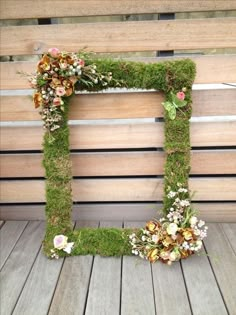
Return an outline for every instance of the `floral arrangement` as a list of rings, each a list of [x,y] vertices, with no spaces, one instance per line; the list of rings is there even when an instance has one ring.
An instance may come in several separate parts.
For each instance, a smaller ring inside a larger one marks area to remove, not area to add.
[[[65,252],[68,254],[71,254],[72,249],[74,245],[74,242],[68,242],[68,237],[64,235],[56,235],[53,240],[54,247],[55,248],[51,249],[51,258],[59,259],[59,251],[63,250]]]
[[[185,198],[188,196],[188,189],[184,188],[182,184],[178,183],[178,191],[173,191],[169,190],[167,197],[171,200],[172,204],[167,215],[159,220],[152,220],[147,223],[145,228],[141,229],[141,233],[133,233],[129,236],[132,249],[132,253],[148,260],[153,263],[159,260],[170,265],[173,262],[189,256],[199,251],[202,247],[202,241],[207,235],[207,231],[208,227],[206,226],[204,221],[198,219],[195,215],[195,213],[191,208],[190,200]]]
[[[111,72],[103,73],[98,72],[95,64],[86,64],[84,59],[89,56],[85,52],[75,53],[60,52],[58,48],[51,48],[41,59],[38,64],[36,73],[29,78],[30,86],[36,90],[33,97],[35,108],[41,107],[40,113],[44,124],[44,128],[51,133],[52,132],[59,128],[62,122],[62,113],[65,108],[65,100],[74,93],[75,84],[81,83],[83,85],[91,88],[95,85],[100,85],[104,87],[108,86],[109,83],[113,81],[112,74]]]

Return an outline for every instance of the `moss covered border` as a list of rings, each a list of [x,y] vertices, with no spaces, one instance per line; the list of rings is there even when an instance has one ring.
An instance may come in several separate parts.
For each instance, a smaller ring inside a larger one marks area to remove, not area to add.
[[[164,115],[165,121],[165,143],[164,147],[167,155],[165,166],[163,210],[163,214],[166,215],[170,206],[170,199],[167,198],[167,191],[177,189],[177,183],[181,183],[188,188],[188,179],[190,168],[190,143],[189,120],[191,116],[192,107],[191,109],[192,100],[191,96],[192,86],[195,77],[196,69],[195,63],[191,60],[187,59],[149,64],[138,62],[118,61],[110,59],[86,59],[86,64],[95,64],[99,72],[112,72],[114,80],[121,82],[120,87],[143,89],[152,89],[164,92],[167,101],[171,96],[171,92],[176,93],[186,87],[186,97],[187,105],[181,111],[177,110],[177,114],[175,119],[171,121],[166,110]],[[66,98],[63,115],[63,122],[60,128],[54,131],[53,134],[55,141],[51,142],[51,135],[46,131],[43,144],[44,154],[43,165],[45,169],[46,181],[46,216],[47,220],[46,231],[43,246],[45,254],[50,257],[54,237],[59,234],[67,235],[70,242],[75,242],[71,255],[98,254],[104,256],[131,255],[131,246],[129,242],[129,236],[132,231],[131,229],[101,228],[97,229],[85,228],[73,230],[71,219],[71,213],[73,204],[72,199],[71,183],[72,179],[69,142],[68,114],[69,108],[69,98]],[[97,91],[106,89],[108,87],[116,87],[115,83],[105,87],[97,85],[89,88],[80,82],[77,86],[77,90]],[[60,251],[59,256],[66,256],[66,252]]]

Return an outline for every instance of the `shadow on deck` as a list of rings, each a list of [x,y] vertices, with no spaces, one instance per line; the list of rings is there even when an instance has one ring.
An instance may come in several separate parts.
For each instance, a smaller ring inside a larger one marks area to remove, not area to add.
[[[57,260],[50,260],[44,257],[41,251],[41,244],[44,233],[44,223],[39,221],[7,221],[1,223],[1,252],[0,257],[1,279],[1,314],[38,315],[52,314],[57,315],[83,314],[88,315],[113,315],[117,314],[128,315],[150,315],[154,314],[163,315],[173,314],[178,315],[213,315],[236,314],[236,224],[209,224],[209,235],[205,242],[205,248],[201,255],[192,257],[185,261],[173,264],[171,267],[158,263],[151,265],[147,262],[135,257],[106,258],[98,256],[80,256]],[[122,222],[101,222],[100,226],[121,226]],[[144,226],[141,222],[127,222],[125,226]],[[79,222],[80,226],[87,226],[97,224],[94,222]]]

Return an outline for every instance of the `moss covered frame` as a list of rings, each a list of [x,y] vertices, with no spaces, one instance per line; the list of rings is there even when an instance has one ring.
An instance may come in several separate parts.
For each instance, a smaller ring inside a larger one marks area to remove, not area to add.
[[[147,90],[151,89],[164,92],[166,100],[170,99],[172,94],[182,90],[183,86],[187,89],[185,98],[187,105],[181,111],[177,109],[177,114],[175,120],[171,120],[166,109],[164,114],[165,126],[165,137],[164,148],[167,156],[165,165],[164,184],[163,214],[167,215],[170,205],[170,201],[167,197],[167,191],[170,187],[174,192],[177,188],[177,184],[182,183],[188,188],[188,179],[190,168],[190,126],[189,121],[192,109],[191,107],[192,101],[191,97],[192,85],[195,77],[196,69],[194,62],[189,59],[166,61],[158,63],[147,64],[139,62],[132,62],[119,60],[102,59],[84,60],[88,64],[92,62],[100,72],[112,72],[114,79],[122,82],[121,87],[143,89]],[[84,228],[73,230],[71,215],[73,202],[72,198],[71,183],[72,179],[69,142],[69,129],[68,125],[69,97],[65,100],[65,108],[63,114],[63,121],[61,127],[53,133],[55,141],[51,141],[49,133],[45,132],[43,147],[44,151],[44,155],[43,164],[45,168],[46,176],[46,218],[47,222],[45,238],[43,244],[45,254],[50,257],[53,246],[53,240],[56,235],[61,234],[68,236],[69,242],[75,242],[71,255],[99,254],[105,256],[131,255],[131,246],[129,240],[129,236],[132,231],[131,229],[103,228],[96,229],[90,228]],[[77,90],[102,90],[108,87],[98,86],[89,88],[81,83],[77,86]],[[60,251],[59,256],[66,256],[66,252]],[[109,87],[113,87],[111,83]]]

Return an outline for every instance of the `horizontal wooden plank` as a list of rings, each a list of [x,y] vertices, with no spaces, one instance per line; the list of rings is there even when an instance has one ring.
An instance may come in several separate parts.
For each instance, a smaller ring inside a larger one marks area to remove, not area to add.
[[[163,111],[161,103],[165,98],[161,92],[139,93],[133,92],[135,93],[120,93],[86,94],[76,95],[71,99],[70,106],[70,114],[69,118],[77,120],[86,119],[105,119],[140,118],[158,117],[163,116]],[[1,106],[0,113],[2,121],[13,121],[28,120],[40,120],[40,115],[34,108],[31,96],[0,96]]]
[[[236,55],[223,55],[219,56],[190,56],[192,60],[196,62],[197,68],[197,72],[196,77],[194,83],[215,83],[232,82],[236,82]],[[36,62],[1,62],[0,65],[1,70],[0,74],[1,86],[2,89],[8,89],[12,90],[17,89],[29,89],[29,84],[26,77],[19,75],[16,71],[21,71],[27,73],[34,73],[36,70]],[[173,57],[169,58],[165,57],[166,58],[132,58],[133,61],[140,61],[148,63],[155,62],[161,62],[165,60],[176,60],[183,59],[183,57]]]
[[[112,201],[161,201],[163,192],[163,179],[143,178],[139,179],[82,179],[73,181],[73,200],[79,202]],[[219,177],[214,178],[196,178],[190,179],[190,188],[195,194],[192,200],[199,201],[227,201],[234,201],[236,198],[236,178],[234,177],[225,178]],[[44,189],[44,180],[31,180],[22,182],[21,180],[12,180],[10,181],[2,181],[0,185],[1,189],[1,199],[2,203],[33,202],[45,202]]]
[[[161,204],[149,203],[133,203],[111,204],[113,203],[105,204],[101,203],[97,204],[86,204],[74,205],[72,216],[73,220],[142,220],[146,221],[157,216],[161,210],[162,206]],[[212,202],[214,203],[205,202],[201,203],[193,203],[194,209],[198,210],[198,216],[207,221],[208,222],[236,222],[236,202]],[[6,205],[1,207],[0,216],[1,220],[45,220],[45,215],[44,206],[40,205],[29,205],[19,206]]]
[[[163,146],[164,137],[163,132],[163,123],[146,123],[142,124],[85,125],[71,126],[70,145],[71,149],[101,149],[124,148],[142,148],[159,147]],[[207,122],[191,123],[191,143],[193,147],[202,146],[236,146],[236,141],[235,137],[236,131],[236,121],[226,121],[224,122]],[[42,141],[43,129],[39,126],[32,127],[30,126],[26,126],[22,127],[1,127],[1,150],[40,150]],[[15,140],[20,136],[20,141]]]
[[[157,175],[162,175],[164,171],[165,153],[156,151],[158,152],[125,152],[91,153],[71,153],[72,165],[72,170],[73,176],[124,176]],[[207,150],[201,151],[195,150],[191,152],[191,174],[197,175],[202,174],[236,174],[236,150]],[[3,178],[18,177],[44,177],[44,170],[42,164],[42,154],[1,154],[0,159],[1,175]]]
[[[39,55],[51,47],[58,46],[59,50],[70,51],[77,51],[86,47],[91,51],[100,52],[121,52],[144,51],[167,50],[177,50],[215,48],[236,48],[236,18],[216,18],[218,19],[168,20],[141,21],[135,22],[113,22],[99,23],[63,24],[45,25],[11,26],[2,28],[0,54],[1,56],[14,55]],[[77,38],[81,40],[74,40]]]
[[[92,119],[115,119],[138,118],[148,118],[163,117],[163,107],[161,104],[164,100],[163,94],[158,92],[135,93],[117,93],[95,94],[83,94],[74,96],[70,103],[70,114],[69,118],[73,120]],[[236,115],[236,108],[235,104],[236,94],[236,89],[224,89],[220,90],[193,90],[193,116],[205,116]],[[39,113],[34,108],[31,96],[0,96],[0,101],[1,105],[0,112],[1,121],[33,121],[41,119]]]
[[[65,2],[58,0],[44,0],[43,2],[33,1],[30,6],[27,0],[20,1],[16,0],[1,0],[1,19],[17,19],[40,18],[62,17],[81,16],[91,16],[114,15],[144,14],[151,13],[181,12],[204,11],[227,10],[235,10],[236,8],[235,1],[231,0],[219,0],[215,1],[209,0],[201,1],[191,0],[172,0],[170,5],[169,1],[163,0],[158,1],[148,0],[144,1],[140,0],[133,1],[129,0],[113,0],[112,2],[109,0],[102,1],[96,0],[92,1],[90,0],[88,6],[88,1],[84,0],[68,0]]]

